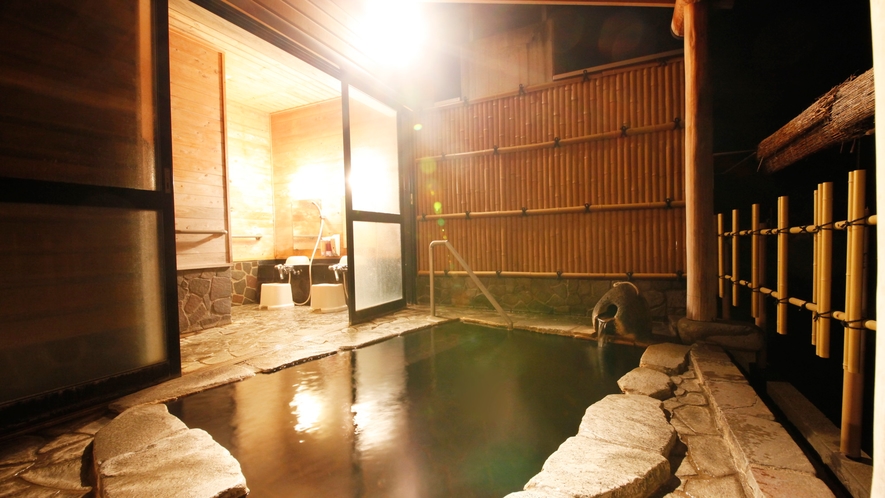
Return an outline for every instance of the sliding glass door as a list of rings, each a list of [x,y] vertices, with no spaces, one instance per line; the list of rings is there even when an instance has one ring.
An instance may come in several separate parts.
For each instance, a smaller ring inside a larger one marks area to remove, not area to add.
[[[403,283],[403,239],[402,188],[398,134],[398,116],[395,110],[349,85],[344,85],[343,94],[347,227],[349,258],[348,288],[352,290],[349,308],[351,323],[358,323],[405,306]]]
[[[173,214],[170,173],[168,84],[166,29],[167,7],[163,0],[100,0],[88,2],[10,0],[0,10],[0,93],[0,253],[5,263],[0,282],[0,380],[0,435],[62,412],[88,407],[179,374]]]

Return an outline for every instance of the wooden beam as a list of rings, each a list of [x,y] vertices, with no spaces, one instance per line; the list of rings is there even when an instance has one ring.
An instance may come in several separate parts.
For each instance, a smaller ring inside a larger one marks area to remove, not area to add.
[[[702,2],[684,4],[685,96],[685,176],[686,232],[687,317],[692,320],[711,321],[716,318],[716,235],[713,211],[712,92],[709,80],[707,27],[709,2]]]

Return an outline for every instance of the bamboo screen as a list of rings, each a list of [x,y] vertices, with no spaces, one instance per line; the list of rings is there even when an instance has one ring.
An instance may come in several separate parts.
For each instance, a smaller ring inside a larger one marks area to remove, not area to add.
[[[415,140],[419,272],[428,272],[428,245],[431,240],[448,239],[476,271],[592,277],[613,273],[673,275],[685,269],[683,159],[684,67],[682,57],[539,87],[508,96],[423,111],[419,117],[422,127]],[[450,260],[434,270],[458,270]]]

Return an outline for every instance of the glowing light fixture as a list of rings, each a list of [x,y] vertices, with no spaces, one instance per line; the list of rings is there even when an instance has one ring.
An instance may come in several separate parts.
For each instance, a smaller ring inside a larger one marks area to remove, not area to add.
[[[400,68],[409,64],[423,48],[425,38],[426,28],[419,2],[415,0],[367,0],[365,8],[366,13],[362,23],[361,33],[365,41],[368,55],[380,63],[388,67]]]

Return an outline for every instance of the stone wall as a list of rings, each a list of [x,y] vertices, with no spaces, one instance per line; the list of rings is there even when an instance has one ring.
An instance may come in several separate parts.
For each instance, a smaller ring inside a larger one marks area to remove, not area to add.
[[[231,267],[224,268],[178,271],[179,333],[198,331],[207,328],[231,323]]]
[[[237,306],[245,304],[260,304],[260,284],[285,282],[287,279],[280,279],[273,265],[283,263],[285,260],[253,260],[247,261],[235,262],[231,268],[232,305]]]
[[[550,314],[589,316],[596,303],[612,286],[613,280],[523,278],[503,277],[481,277],[480,280],[506,311],[527,312]],[[666,322],[670,315],[680,316],[685,314],[686,298],[684,280],[634,280],[642,295],[649,304],[652,320]],[[450,306],[493,309],[491,305],[468,276],[442,276],[435,278],[436,304]],[[429,276],[418,276],[418,300],[420,304],[429,304]]]
[[[255,304],[259,302],[259,293],[260,285],[258,277],[259,265],[259,261],[244,261],[234,263],[231,272],[232,298],[232,305]]]

